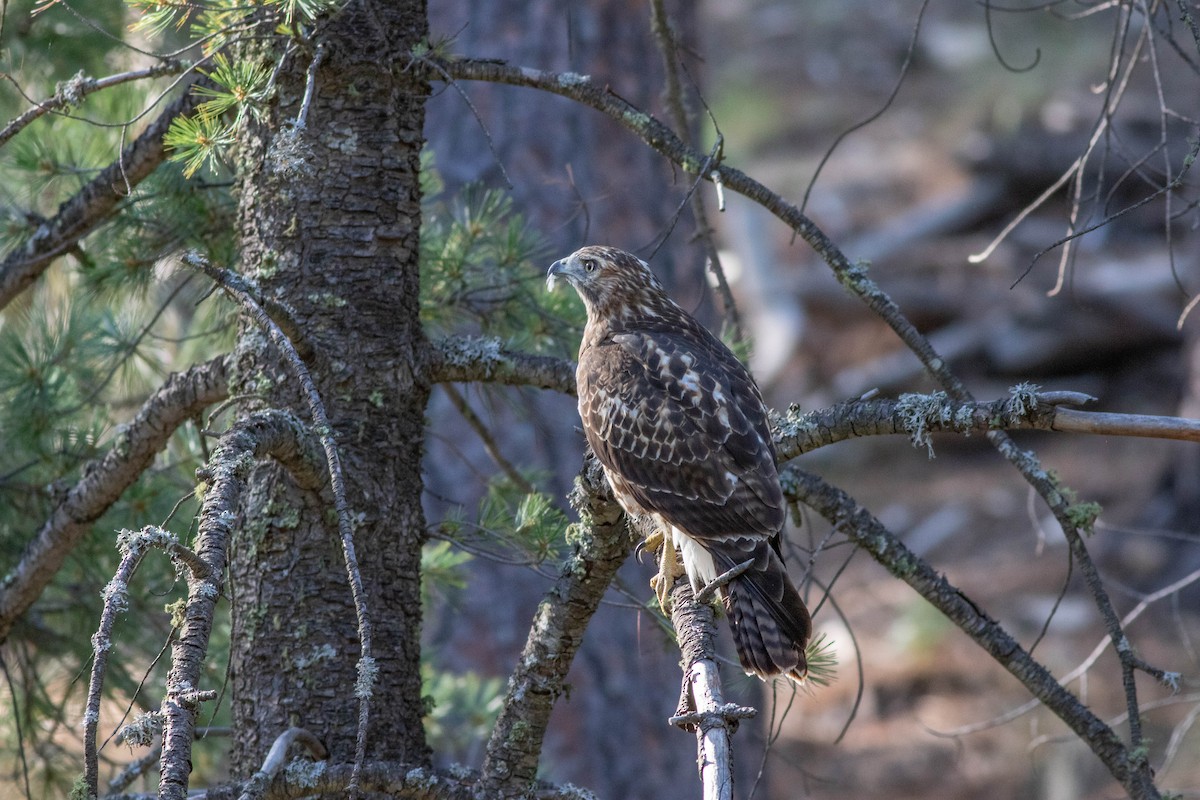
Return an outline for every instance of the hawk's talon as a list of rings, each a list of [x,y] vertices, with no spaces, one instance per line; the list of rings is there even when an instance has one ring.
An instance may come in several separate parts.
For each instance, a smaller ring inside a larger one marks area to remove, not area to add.
[[[658,559],[659,570],[657,574],[651,578],[650,584],[655,593],[660,608],[664,614],[670,613],[670,595],[677,579],[685,574],[684,568],[680,562],[677,550],[673,542],[669,540],[664,532],[660,531],[647,537],[645,544],[649,544],[653,540],[661,543]]]
[[[649,534],[635,546],[634,555],[640,560],[642,554],[647,551],[652,552],[658,550],[665,540],[665,536],[660,529],[655,528],[653,533]]]

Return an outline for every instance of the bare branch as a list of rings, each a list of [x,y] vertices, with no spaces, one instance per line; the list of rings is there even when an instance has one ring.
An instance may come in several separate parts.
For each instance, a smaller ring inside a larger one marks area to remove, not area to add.
[[[684,674],[679,705],[674,716],[669,721],[673,724],[694,731],[697,738],[697,765],[701,780],[703,800],[731,800],[733,796],[733,767],[731,738],[741,720],[754,717],[757,713],[756,709],[725,702],[715,655],[716,621],[711,606],[694,598],[690,584],[686,579],[679,579],[672,592],[672,624],[678,636]],[[672,546],[668,540],[663,546]]]
[[[97,734],[104,678],[109,652],[113,649],[112,632],[117,616],[128,608],[128,586],[134,572],[148,549],[152,547],[162,547],[176,562],[188,567],[188,581],[203,581],[210,577],[209,567],[196,554],[181,544],[173,534],[155,526],[149,526],[138,532],[123,530],[117,539],[122,558],[113,578],[103,591],[104,604],[98,631],[92,637],[93,659],[84,719],[84,740],[85,778],[90,798],[98,795]]]
[[[1030,656],[1013,637],[962,592],[910,550],[865,509],[843,492],[814,475],[789,466],[781,476],[786,494],[809,505],[890,572],[908,584],[969,636],[1075,732],[1100,759],[1115,779],[1123,785],[1131,797],[1158,799],[1160,795],[1144,766],[1146,756],[1127,747],[1112,729],[1058,682],[1046,668]]]
[[[164,385],[148,399],[135,417],[123,430],[103,457],[84,467],[82,479],[73,487],[27,546],[17,565],[0,584],[0,643],[6,639],[17,619],[32,605],[94,521],[102,515],[141,474],[179,426],[209,406],[227,396],[228,389],[225,360],[221,357],[170,376]]]
[[[784,461],[831,444],[865,436],[906,435],[918,446],[930,446],[929,434],[940,432],[968,435],[993,431],[1036,430],[1118,436],[1135,436],[1200,442],[1200,420],[1163,416],[1080,411],[1061,407],[1094,399],[1078,393],[1041,393],[1036,386],[1018,385],[1010,396],[991,401],[959,402],[941,391],[930,394],[906,394],[897,399],[851,400],[820,410],[803,412],[793,405],[775,421],[775,439],[779,460]]]
[[[6,307],[14,298],[35,281],[56,257],[68,251],[110,217],[121,201],[139,184],[159,167],[166,157],[163,138],[173,118],[192,112],[200,100],[193,91],[187,91],[167,109],[110,164],[70,199],[61,205],[56,215],[39,226],[22,247],[16,248],[0,264],[0,308]]]
[[[666,84],[664,98],[676,130],[685,136],[690,131],[693,119],[685,99],[679,74],[679,57],[674,27],[664,7],[663,0],[651,0],[651,27],[662,56]],[[746,338],[740,315],[719,256],[714,237],[714,231],[709,222],[703,195],[693,190],[688,197],[696,227],[696,235],[700,242],[722,303],[726,321],[736,342],[743,342]],[[722,135],[717,129],[717,140],[711,160],[718,163],[722,155]],[[717,178],[714,182],[718,190],[719,210],[724,212],[724,200],[720,195],[721,184]],[[721,174],[708,169],[704,171],[711,175]]]
[[[537,490],[503,454],[487,426],[479,417],[463,395],[451,383],[445,383],[442,387],[452,403],[479,438],[485,450],[511,483],[523,494],[533,494]]]
[[[292,369],[308,404],[313,424],[323,450],[348,580],[356,612],[360,650],[355,694],[359,700],[359,716],[354,763],[355,775],[365,761],[367,732],[371,699],[378,670],[372,650],[372,629],[366,602],[366,595],[355,549],[353,525],[346,496],[340,458],[330,422],[320,395],[302,358],[287,335],[254,298],[259,292],[236,273],[214,267],[196,253],[190,253],[183,258],[186,264],[203,272],[218,283],[229,296],[237,302],[264,331]],[[352,797],[356,791],[355,781],[352,777],[350,791]]]
[[[287,413],[276,411],[256,413],[238,421],[221,437],[208,466],[198,474],[209,484],[200,515],[195,551],[211,570],[205,579],[190,578],[180,634],[172,646],[172,664],[167,677],[167,692],[161,707],[163,723],[163,743],[160,770],[160,796],[166,800],[186,799],[198,702],[204,699],[197,686],[208,648],[221,581],[227,565],[228,541],[236,521],[238,505],[249,473],[258,460],[270,456],[281,462],[304,488],[315,489],[324,484],[319,455],[299,420]]]
[[[329,755],[324,745],[314,734],[300,727],[291,727],[278,737],[272,745],[261,767],[247,782],[238,800],[256,800],[263,795],[273,779],[288,763],[288,752],[293,744],[302,745],[315,760],[324,761]]]
[[[574,544],[574,550],[564,563],[559,577],[538,608],[525,646],[509,681],[506,697],[489,742],[477,790],[479,796],[491,798],[525,798],[534,786],[544,734],[554,705],[564,689],[566,675],[589,622],[612,579],[628,555],[633,543],[622,511],[617,504],[597,462],[590,458],[577,480],[571,500],[581,518],[575,532],[568,531],[568,540]]]
[[[191,66],[172,59],[168,59],[148,68],[128,71],[100,78],[90,78],[81,71],[71,78],[56,85],[54,95],[41,102],[36,103],[0,130],[0,148],[31,123],[45,114],[67,109],[79,104],[88,95],[100,90],[132,81],[182,73]],[[13,81],[10,75],[3,76]]]

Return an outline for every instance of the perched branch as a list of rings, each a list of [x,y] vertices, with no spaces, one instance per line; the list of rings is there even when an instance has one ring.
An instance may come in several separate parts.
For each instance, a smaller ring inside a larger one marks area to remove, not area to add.
[[[476,791],[479,798],[525,798],[535,783],[544,734],[554,705],[564,689],[566,675],[593,613],[633,544],[622,511],[613,497],[597,461],[590,459],[578,479],[571,499],[582,520],[567,536],[575,549],[563,564],[559,578],[538,607],[528,638],[509,683],[505,700],[487,747],[483,768]]]
[[[1057,681],[1049,671],[1026,652],[1012,636],[961,591],[910,550],[878,521],[846,494],[815,476],[790,466],[781,474],[786,496],[803,502],[823,516],[851,541],[863,549],[894,576],[904,581],[960,628],[1074,731],[1100,759],[1115,779],[1122,784],[1133,798],[1160,798],[1158,790],[1146,777],[1142,764],[1146,759],[1126,746],[1112,729]]]
[[[0,582],[0,643],[6,639],[16,621],[32,605],[94,521],[102,515],[141,474],[179,426],[228,394],[225,359],[221,357],[170,376],[164,385],[147,400],[140,411],[118,436],[105,456],[84,466],[82,478],[66,495],[26,548],[16,567]]]
[[[684,675],[679,705],[670,723],[695,731],[697,739],[697,767],[700,774],[703,800],[733,800],[733,777],[731,736],[742,719],[752,718],[757,713],[756,709],[725,702],[715,655],[716,621],[711,605],[695,602],[689,581],[682,579],[677,581],[672,594],[672,623],[679,639]],[[663,546],[672,546],[668,540]]]
[[[481,337],[452,337],[433,342],[426,373],[434,383],[459,382],[487,382],[511,385],[524,385],[553,390],[573,396],[575,392],[575,365],[568,360],[504,350],[500,339]]]
[[[953,400],[972,401],[971,393],[884,290],[869,275],[865,264],[853,264],[826,234],[797,207],[742,172],[721,163],[707,177],[748,198],[776,216],[807,242],[833,271],[838,281],[886,323]],[[1080,520],[1072,519],[1072,507],[1063,493],[1032,455],[1022,450],[1002,431],[990,431],[986,439],[1015,466],[1046,503],[1063,528],[1075,560],[1101,614],[1121,660],[1129,716],[1131,752],[1135,759],[1122,767],[1123,783],[1133,796],[1158,797],[1142,741],[1133,671],[1138,665],[1083,541]],[[669,128],[609,90],[594,84],[588,76],[571,73],[554,73],[491,62],[457,59],[439,62],[440,67],[457,80],[479,80],[536,88],[573,99],[603,112],[643,139],[647,144],[690,173],[704,172],[705,156],[685,144]]]
[[[26,288],[34,282],[56,257],[75,247],[82,238],[92,232],[113,213],[120,201],[135,187],[157,169],[166,158],[163,138],[172,120],[179,116],[191,113],[201,100],[193,91],[186,91],[182,96],[165,109],[161,115],[110,164],[70,199],[61,205],[56,215],[40,225],[23,246],[15,248],[0,264],[0,309],[5,307]]]
[[[162,702],[163,740],[159,790],[163,800],[186,799],[198,701],[197,686],[209,643],[221,580],[226,568],[229,538],[237,518],[237,509],[249,473],[258,459],[272,457],[281,462],[302,486],[314,490],[324,485],[325,476],[317,449],[296,418],[282,411],[259,412],[235,423],[220,439],[207,467],[197,474],[209,484],[201,510],[195,552],[210,569],[206,578],[188,577],[188,594],[179,635],[172,647],[172,663],[167,677],[166,696]]]

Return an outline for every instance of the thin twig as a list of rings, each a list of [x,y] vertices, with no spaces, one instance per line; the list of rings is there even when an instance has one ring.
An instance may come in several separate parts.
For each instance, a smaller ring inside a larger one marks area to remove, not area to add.
[[[45,114],[78,105],[86,96],[100,90],[132,81],[169,75],[175,75],[190,69],[191,65],[173,60],[168,60],[145,69],[128,71],[97,79],[88,77],[81,71],[70,79],[57,84],[54,95],[47,99],[36,103],[0,130],[0,147],[31,123]],[[11,75],[3,74],[4,78],[15,84],[15,80]]]
[[[665,80],[664,98],[673,124],[681,137],[690,137],[693,121],[682,87],[679,74],[680,62],[674,28],[661,0],[651,0],[651,29],[662,55]],[[717,249],[713,229],[709,222],[703,196],[693,184],[685,199],[691,206],[697,237],[701,244],[710,274],[714,277],[717,291],[721,299],[725,319],[735,342],[740,343],[747,339],[737,306]],[[697,173],[697,181],[708,177],[717,189],[719,211],[725,211],[725,205],[719,171],[706,167]],[[717,164],[723,156],[723,136],[710,110],[708,115],[716,133],[716,141],[710,159],[710,164]]]
[[[252,297],[256,293],[240,275],[212,266],[196,252],[184,256],[185,264],[203,272],[219,284],[226,293],[239,304],[266,333],[290,366],[307,400],[315,431],[324,450],[348,580],[356,612],[360,649],[355,693],[359,700],[359,715],[353,771],[350,786],[351,795],[357,791],[357,777],[365,760],[366,740],[372,694],[377,672],[372,646],[371,626],[362,579],[355,550],[353,528],[346,497],[343,473],[332,427],[319,394],[304,362],[284,332]]]
[[[524,494],[534,494],[536,489],[501,452],[491,433],[460,392],[451,383],[443,383],[442,387],[454,406],[479,438],[488,454],[509,480]]]

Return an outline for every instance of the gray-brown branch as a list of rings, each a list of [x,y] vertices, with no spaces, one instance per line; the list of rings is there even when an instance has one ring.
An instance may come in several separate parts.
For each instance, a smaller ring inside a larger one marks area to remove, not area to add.
[[[973,401],[971,393],[885,291],[869,276],[865,265],[852,263],[830,238],[796,206],[744,173],[726,165],[710,166],[705,156],[682,142],[668,126],[623,99],[608,87],[599,87],[589,76],[572,73],[556,73],[493,62],[455,59],[439,61],[437,69],[458,80],[478,80],[535,88],[568,97],[606,114],[640,137],[648,145],[691,174],[699,174],[745,196],[777,217],[799,236],[826,262],[842,285],[878,315],[919,359],[926,370],[956,401]],[[1132,676],[1137,664],[1119,621],[1088,552],[1077,523],[1071,519],[1069,503],[1032,454],[1022,450],[1002,431],[989,432],[986,439],[1015,467],[1042,498],[1064,530],[1072,552],[1119,655],[1130,722],[1130,738],[1134,753],[1143,753],[1136,686]],[[1136,765],[1133,796],[1157,797],[1148,760],[1143,756]]]
[[[188,578],[188,595],[179,635],[172,647],[171,665],[167,678],[166,695],[162,704],[163,725],[159,791],[162,800],[185,800],[187,794],[198,701],[202,698],[198,685],[209,644],[221,580],[226,568],[230,535],[237,522],[239,502],[246,485],[247,476],[258,460],[271,457],[279,461],[302,487],[315,491],[328,484],[320,444],[293,415],[278,411],[255,413],[235,423],[220,439],[207,467],[198,474],[208,485],[201,511],[195,553],[210,567],[206,579]]]
[[[1141,764],[1146,758],[1133,753],[1112,729],[1060,683],[1001,626],[961,591],[910,550],[878,521],[847,494],[817,477],[794,467],[785,468],[781,476],[786,495],[811,507],[892,574],[909,585],[962,630],[1021,683],[1085,742],[1133,798],[1158,798],[1159,793],[1152,783],[1145,781]]]
[[[616,573],[633,546],[623,513],[612,495],[598,463],[590,459],[579,477],[571,499],[581,519],[575,534],[567,537],[575,549],[562,566],[560,576],[538,607],[526,643],[509,682],[504,703],[487,746],[482,774],[476,788],[476,798],[523,798],[530,794],[535,782],[544,735],[554,704],[563,692],[566,676],[591,618]]]
[[[571,396],[575,395],[575,364],[569,360],[547,356],[541,356],[505,349],[500,339],[485,337],[450,337],[433,342],[429,351],[431,360],[424,373],[435,383],[458,382],[484,382],[509,385],[529,386],[557,391]]]
[[[1035,430],[1115,436],[1137,436],[1200,442],[1200,420],[1175,417],[1082,411],[1062,406],[1091,401],[1090,397],[1078,393],[1040,392],[1036,386],[1022,385],[1013,388],[1010,396],[991,401],[958,401],[943,392],[904,395],[895,399],[850,400],[827,408],[806,412],[793,405],[774,421],[777,453],[781,462],[834,443],[867,436],[906,435],[918,446],[928,446],[931,433],[951,433],[966,435],[996,431]]]
[[[229,392],[224,356],[169,376],[161,388],[148,398],[138,413],[119,435],[103,457],[86,465],[81,479],[67,494],[27,546],[16,566],[0,584],[0,643],[5,640],[16,622],[35,601],[94,522],[117,501],[125,490],[137,480],[178,427],[211,405],[224,399]]]

